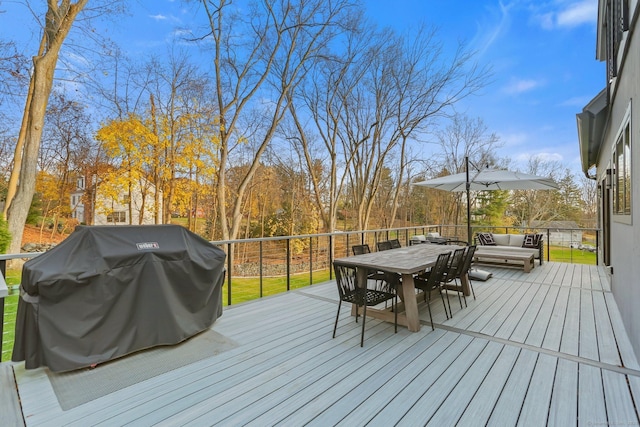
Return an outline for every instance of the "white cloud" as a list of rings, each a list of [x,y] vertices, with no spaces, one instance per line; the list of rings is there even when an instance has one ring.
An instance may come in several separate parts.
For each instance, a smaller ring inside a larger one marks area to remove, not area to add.
[[[151,19],[157,22],[168,22],[174,24],[181,24],[181,19],[178,17],[172,14],[166,15],[162,14],[158,14],[152,15],[148,15]]]
[[[568,6],[565,10],[561,11],[557,14],[557,25],[560,27],[572,27],[595,22],[597,19],[597,8],[598,4],[597,0],[582,0]]]
[[[471,44],[480,56],[490,48],[499,37],[507,32],[511,23],[510,10],[511,6],[506,6],[501,2],[499,2],[499,9],[498,13],[494,13],[498,18],[492,22],[479,24],[478,25],[477,31]]]
[[[503,89],[505,93],[512,95],[521,93],[528,92],[544,85],[544,81],[529,79],[512,79],[507,86]]]
[[[533,18],[544,30],[552,30],[558,28],[572,28],[586,24],[592,24],[596,22],[598,13],[597,9],[598,5],[598,0],[577,0],[579,1],[562,2],[556,10],[549,10],[544,5],[538,8]]]

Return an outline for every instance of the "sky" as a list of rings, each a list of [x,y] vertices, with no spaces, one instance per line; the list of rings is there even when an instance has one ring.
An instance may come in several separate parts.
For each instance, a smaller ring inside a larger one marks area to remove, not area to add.
[[[605,64],[596,60],[596,38],[597,0],[476,0],[456,1],[434,0],[395,0],[391,8],[388,1],[368,0],[366,4],[371,17],[381,24],[398,28],[420,22],[421,18],[438,27],[442,38],[454,45],[457,40],[466,41],[481,63],[491,66],[493,73],[492,82],[477,96],[464,100],[459,109],[471,117],[482,118],[490,131],[498,135],[503,146],[498,152],[511,158],[517,167],[523,167],[529,157],[536,156],[559,161],[574,172],[581,174],[576,120],[575,115],[606,86]]]
[[[559,161],[576,173],[581,173],[575,115],[606,85],[604,64],[595,59],[597,0],[362,0],[369,18],[382,27],[390,26],[407,35],[421,23],[436,26],[439,37],[447,48],[454,48],[460,40],[474,51],[478,62],[491,67],[493,74],[491,81],[479,94],[463,100],[457,109],[472,118],[482,118],[489,131],[497,134],[502,144],[498,154],[510,157],[517,168],[523,168],[530,156],[538,156]],[[177,0],[130,0],[130,14],[109,25],[108,32],[132,54],[153,51],[166,52],[167,42],[178,36],[179,30],[189,23],[193,13]],[[14,1],[0,0],[0,37],[5,39],[25,30],[26,26],[31,19],[25,7]]]

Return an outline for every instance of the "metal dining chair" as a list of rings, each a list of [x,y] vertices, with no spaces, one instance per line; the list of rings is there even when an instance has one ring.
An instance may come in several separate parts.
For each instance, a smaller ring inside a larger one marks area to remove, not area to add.
[[[471,245],[466,248],[465,256],[462,267],[458,273],[455,279],[459,281],[460,288],[462,287],[461,278],[466,275],[469,286],[473,296],[474,300],[476,299],[475,292],[473,288],[472,282],[468,274],[472,264],[474,255],[477,247],[476,245]],[[466,304],[466,296],[465,298],[465,306]]]
[[[434,266],[432,267],[430,271],[417,276],[414,279],[414,287],[421,290],[425,293],[425,300],[426,300],[429,313],[432,330],[434,330],[432,314],[430,307],[430,295],[433,290],[438,290],[442,300],[447,320],[449,316],[447,312],[447,307],[442,294],[442,283],[444,279],[444,276],[448,268],[449,259],[451,255],[450,252],[446,252],[439,255]]]
[[[460,272],[463,266],[465,258],[466,248],[455,249],[450,259],[448,267],[444,275],[443,282],[443,287],[453,282],[455,290],[458,294],[459,301],[461,309],[463,308],[462,303],[462,297],[464,296],[461,291],[461,286],[457,286],[456,279],[460,276]],[[447,294],[447,299],[449,307],[449,313],[452,318],[452,313],[448,293]],[[465,298],[465,307],[466,305],[466,296]]]
[[[356,268],[352,266],[343,264],[337,261],[333,262],[337,286],[339,293],[339,302],[333,334],[333,338],[335,338],[342,301],[355,304],[356,310],[356,322],[358,321],[359,307],[363,305],[363,313],[361,339],[361,347],[363,347],[367,306],[374,306],[390,300],[392,301],[392,309],[394,313],[394,326],[396,334],[397,332],[397,296],[396,287],[391,285],[386,282],[376,282],[375,288],[368,288],[368,283],[363,286],[359,286],[357,282],[357,277]]]
[[[368,244],[362,244],[360,245],[353,245],[352,248],[353,255],[359,255],[369,253],[371,252],[370,248]]]
[[[368,279],[378,281],[386,281],[388,274],[380,271],[373,270],[369,270],[367,274]],[[352,251],[354,255],[359,255],[371,253],[370,248],[368,244],[363,244],[359,245],[352,245]]]
[[[377,242],[376,247],[377,245],[377,250],[378,252],[392,249],[392,246],[390,241],[380,241],[382,242]]]

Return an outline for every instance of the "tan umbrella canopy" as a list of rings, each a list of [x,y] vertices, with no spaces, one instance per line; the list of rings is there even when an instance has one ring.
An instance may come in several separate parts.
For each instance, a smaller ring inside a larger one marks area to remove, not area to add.
[[[467,220],[468,242],[471,243],[470,207],[470,191],[503,190],[554,190],[560,188],[553,180],[549,178],[527,174],[515,171],[492,169],[485,169],[478,171],[469,171],[469,162],[467,157],[466,160],[467,171],[462,173],[455,174],[415,183],[414,185],[423,186],[446,191],[459,192],[466,191],[467,195]]]

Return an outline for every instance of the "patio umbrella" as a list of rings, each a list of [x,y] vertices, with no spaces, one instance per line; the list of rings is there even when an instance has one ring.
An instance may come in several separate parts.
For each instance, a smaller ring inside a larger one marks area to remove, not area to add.
[[[559,188],[557,184],[549,178],[527,174],[515,171],[492,169],[485,169],[478,171],[469,172],[469,157],[465,158],[467,172],[450,175],[415,183],[415,185],[455,192],[459,192],[466,191],[467,203],[467,220],[468,242],[471,243],[470,207],[470,191],[503,190],[551,190]]]

